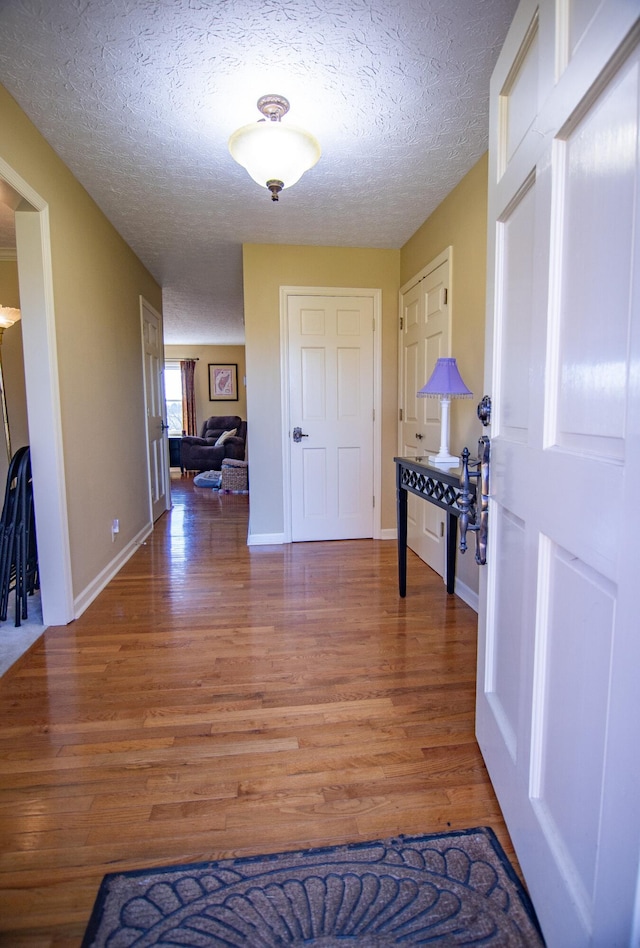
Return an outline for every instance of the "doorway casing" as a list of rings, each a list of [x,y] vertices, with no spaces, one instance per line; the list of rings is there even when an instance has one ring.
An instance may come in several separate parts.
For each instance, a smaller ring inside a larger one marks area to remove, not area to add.
[[[37,536],[43,619],[44,625],[63,625],[75,619],[62,440],[62,434],[48,205],[1,157],[0,176],[22,199],[15,212],[16,238],[24,352],[25,381],[35,504],[37,519]]]

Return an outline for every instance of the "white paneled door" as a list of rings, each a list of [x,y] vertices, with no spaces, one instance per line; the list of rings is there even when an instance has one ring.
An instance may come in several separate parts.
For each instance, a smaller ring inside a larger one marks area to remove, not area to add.
[[[436,398],[418,398],[417,393],[427,382],[439,358],[451,356],[451,332],[449,296],[450,274],[450,249],[419,273],[417,280],[401,289],[400,316],[401,390],[400,455],[406,457],[423,457],[431,453],[438,454],[440,442],[440,401]],[[407,535],[408,546],[433,569],[444,577],[445,548],[445,511],[410,494],[408,498]]]
[[[141,300],[141,312],[143,348],[146,419],[147,428],[150,502],[152,518],[154,523],[170,505],[169,470],[168,464],[166,410],[163,379],[164,357],[161,316],[145,300]]]
[[[639,945],[636,891],[640,850],[640,759],[637,732],[640,715],[640,625],[638,618],[637,480],[640,462],[639,161],[640,66],[638,4],[621,0],[579,3],[524,0],[516,14],[491,83],[487,385],[493,400],[488,568],[482,571],[477,700],[477,735],[549,947]]]
[[[293,541],[373,537],[373,499],[374,493],[373,460],[374,403],[373,399],[374,357],[373,299],[369,297],[345,296],[287,296],[288,331],[291,533]]]

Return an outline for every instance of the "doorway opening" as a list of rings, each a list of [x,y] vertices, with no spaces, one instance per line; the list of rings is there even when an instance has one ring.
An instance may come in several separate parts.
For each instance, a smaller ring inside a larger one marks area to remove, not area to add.
[[[31,454],[43,622],[45,626],[66,624],[75,618],[71,573],[65,481],[62,448],[62,435],[53,295],[48,205],[7,163],[0,159],[0,176],[3,202],[12,207],[15,223],[15,238],[23,344],[28,431]]]

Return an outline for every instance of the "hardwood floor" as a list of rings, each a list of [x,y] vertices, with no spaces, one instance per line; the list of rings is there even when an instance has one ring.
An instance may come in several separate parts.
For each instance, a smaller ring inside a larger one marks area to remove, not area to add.
[[[326,542],[247,548],[248,497],[194,489],[190,477],[173,479],[173,509],[158,522],[153,534],[78,621],[51,629],[0,681],[0,945],[35,948],[79,946],[102,875],[113,871],[276,851],[394,835],[428,833],[479,825],[491,825],[511,858],[514,853],[474,737],[476,614],[458,598],[447,596],[441,579],[409,553],[407,599],[397,597],[396,543],[379,541]]]

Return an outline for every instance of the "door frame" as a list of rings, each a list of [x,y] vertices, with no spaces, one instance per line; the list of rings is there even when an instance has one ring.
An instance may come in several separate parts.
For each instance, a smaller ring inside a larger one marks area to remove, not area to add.
[[[16,240],[24,352],[25,381],[33,479],[34,500],[37,517],[37,537],[43,620],[44,625],[65,625],[75,618],[63,448],[49,220],[48,203],[0,157],[0,177],[30,205],[16,209]]]
[[[374,499],[373,522],[373,539],[382,539],[381,518],[381,493],[382,473],[381,469],[382,371],[381,323],[382,315],[382,289],[371,288],[280,286],[280,350],[283,492],[284,535],[283,542],[292,543],[292,512],[289,486],[291,481],[291,442],[289,430],[290,390],[288,369],[289,361],[288,305],[290,296],[365,297],[372,299],[374,327],[373,354],[373,400],[374,410],[373,433],[373,481]]]

